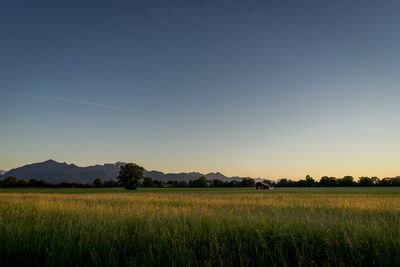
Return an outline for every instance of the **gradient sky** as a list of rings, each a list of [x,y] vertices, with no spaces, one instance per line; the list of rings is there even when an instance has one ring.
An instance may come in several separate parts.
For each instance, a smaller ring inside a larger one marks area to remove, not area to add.
[[[84,166],[117,161],[135,162],[150,170],[154,169],[166,172],[195,171],[206,172],[219,171],[223,174],[278,179],[283,177],[297,179],[309,174],[316,178],[326,175],[340,177],[345,175],[392,176],[400,174],[400,1],[188,1],[114,1],[108,0],[86,1],[15,1],[0,1],[0,169],[10,169],[24,164],[52,159]]]

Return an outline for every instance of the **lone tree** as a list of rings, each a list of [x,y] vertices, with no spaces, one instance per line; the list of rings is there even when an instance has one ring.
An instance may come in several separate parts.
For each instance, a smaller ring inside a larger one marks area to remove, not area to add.
[[[132,163],[129,163],[124,166],[121,166],[120,170],[119,175],[117,178],[119,183],[123,185],[125,189],[132,190],[136,189],[140,180],[143,178],[144,168],[136,164]]]

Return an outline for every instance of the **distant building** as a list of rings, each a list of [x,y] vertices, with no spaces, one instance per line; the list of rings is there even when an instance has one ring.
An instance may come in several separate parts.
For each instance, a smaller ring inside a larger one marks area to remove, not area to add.
[[[257,182],[256,185],[256,189],[273,189],[273,187],[271,185],[264,182]]]

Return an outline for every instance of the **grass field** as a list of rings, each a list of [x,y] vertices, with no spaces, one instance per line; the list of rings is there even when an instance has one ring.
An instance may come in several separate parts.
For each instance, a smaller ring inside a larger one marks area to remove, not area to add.
[[[400,266],[400,188],[280,188],[270,191],[260,191],[245,189],[140,189],[133,193],[120,189],[0,189],[0,265],[44,266],[55,265],[63,266],[80,265],[105,266],[127,265],[136,266],[264,266],[268,265],[285,266]]]

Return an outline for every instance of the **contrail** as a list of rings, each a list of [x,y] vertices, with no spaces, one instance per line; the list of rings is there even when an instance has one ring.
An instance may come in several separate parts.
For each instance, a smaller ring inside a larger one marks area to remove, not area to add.
[[[53,100],[61,101],[70,103],[77,104],[92,106],[101,108],[105,109],[121,111],[127,112],[131,112],[146,113],[146,112],[134,109],[129,108],[125,108],[116,106],[98,103],[94,102],[86,101],[75,99],[60,97],[49,96],[41,95],[33,95],[21,93],[16,93],[18,94],[13,93],[16,95],[28,97],[35,97]]]
[[[108,109],[121,111],[136,112],[142,112],[134,109],[125,108],[109,105],[92,102],[87,101],[83,101],[75,99],[65,98],[61,97],[43,96],[39,96],[42,98],[52,99],[55,100],[67,102],[76,104],[80,104],[98,107]]]

